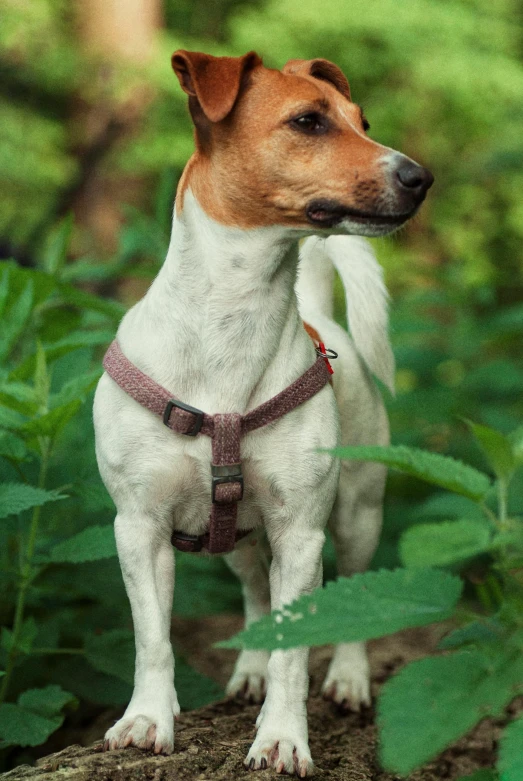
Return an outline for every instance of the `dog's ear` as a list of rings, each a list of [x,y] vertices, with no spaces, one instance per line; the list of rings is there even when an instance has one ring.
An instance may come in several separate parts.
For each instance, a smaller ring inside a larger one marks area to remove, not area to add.
[[[292,60],[288,61],[282,70],[283,73],[306,76],[311,76],[315,78],[329,82],[345,97],[350,101],[351,99],[349,83],[342,71],[337,65],[325,59],[316,59],[312,60]]]
[[[172,55],[172,66],[180,82],[181,87],[191,98],[196,99],[203,113],[208,120],[215,123],[224,119],[231,111],[239,94],[243,76],[255,67],[262,64],[262,60],[253,50],[241,57],[216,57],[202,53],[179,50]]]

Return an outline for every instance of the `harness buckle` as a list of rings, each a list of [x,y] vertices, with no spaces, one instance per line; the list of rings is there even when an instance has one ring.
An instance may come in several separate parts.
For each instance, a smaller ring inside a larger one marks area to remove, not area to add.
[[[216,496],[216,489],[218,485],[226,483],[238,483],[240,486],[240,493],[239,500],[243,499],[244,481],[240,463],[223,466],[219,466],[211,464],[212,484],[212,503],[220,503],[220,500]]]
[[[193,549],[189,552],[200,552],[203,547],[203,542],[200,536],[187,534],[179,531],[174,530],[172,534],[171,539],[172,544],[177,548],[175,540],[182,543],[187,543],[191,545]]]
[[[204,419],[204,412],[180,401],[175,399],[170,399],[166,406],[163,415],[163,423],[170,428],[169,423],[171,413],[173,408],[175,407],[194,415],[196,419],[191,429],[182,433],[188,436],[195,436],[198,434],[202,427]]]

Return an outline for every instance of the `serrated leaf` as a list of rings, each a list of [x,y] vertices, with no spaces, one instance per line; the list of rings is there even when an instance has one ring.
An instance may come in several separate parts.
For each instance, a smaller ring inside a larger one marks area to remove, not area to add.
[[[88,393],[95,387],[103,371],[101,368],[80,376],[74,377],[63,385],[59,392],[52,395],[49,402],[51,408],[59,407],[79,399],[83,400]]]
[[[431,567],[446,566],[473,557],[489,550],[492,536],[491,530],[486,521],[463,519],[451,521],[428,524],[418,524],[411,527],[404,533],[400,541],[400,556],[403,564],[407,567]]]
[[[0,341],[0,360],[5,359],[9,354],[26,326],[32,311],[34,297],[33,294],[33,282],[30,278],[17,300],[12,303],[8,310],[8,313],[3,315],[2,322],[2,335]]]
[[[34,689],[24,692],[19,698],[17,704],[11,703],[4,703],[0,705],[0,738],[4,745],[36,746],[44,743],[53,732],[60,727],[63,722],[64,717],[60,710],[66,705],[75,701],[74,696],[64,691],[58,686],[49,686],[42,689]]]
[[[63,716],[45,717],[12,703],[2,703],[0,707],[0,737],[3,747],[12,745],[27,746],[35,746],[44,743],[53,732],[60,727],[63,722]]]
[[[99,635],[89,636],[85,643],[86,660],[97,670],[116,677],[130,684],[134,683],[134,668],[135,646],[133,633],[126,630],[112,630]]]
[[[26,619],[23,624],[18,639],[17,650],[21,651],[26,654],[30,653],[38,632],[37,626],[34,618],[31,616]],[[6,627],[2,627],[0,645],[8,653],[12,651],[14,638],[13,631]]]
[[[0,456],[16,462],[23,462],[28,456],[28,451],[23,440],[10,431],[0,431]]]
[[[497,643],[501,642],[505,633],[504,629],[501,623],[495,619],[475,620],[464,626],[452,631],[440,640],[438,644],[438,650],[452,650],[467,645],[481,645],[491,643]]]
[[[28,509],[66,498],[67,497],[56,490],[46,490],[21,483],[2,483],[0,486],[0,518],[4,518],[10,515],[16,515]]]
[[[76,331],[57,341],[43,344],[48,364],[74,351],[88,347],[109,344],[114,337],[114,331]],[[27,358],[12,372],[11,378],[26,379],[32,376],[34,372],[36,357],[35,353]]]
[[[117,555],[113,526],[107,525],[105,526],[93,526],[89,527],[54,547],[47,558],[49,562],[76,563],[104,559]]]
[[[333,455],[344,458],[367,461],[376,461],[421,479],[477,501],[481,500],[486,494],[490,487],[490,481],[487,475],[453,458],[415,448],[400,446],[381,447],[375,446],[363,446],[361,447],[342,447],[330,451]]]
[[[276,611],[256,622],[229,640],[219,643],[217,647],[234,648],[273,649],[288,648],[304,645],[311,646],[342,642],[362,641],[383,636],[408,627],[422,626],[449,618],[463,588],[460,579],[443,571],[433,570],[398,570],[358,573],[350,578],[341,578],[297,600],[282,611]]]
[[[21,430],[25,436],[44,436],[55,437],[60,433],[70,420],[78,411],[82,404],[81,400],[77,399],[57,407],[45,414],[35,418],[23,425]]]
[[[22,707],[39,714],[43,716],[51,717],[59,714],[65,706],[76,702],[74,695],[64,690],[59,685],[49,685],[43,688],[36,688],[27,690],[20,695],[18,699],[18,704]]]
[[[500,648],[494,656],[485,654],[478,650],[463,650],[447,656],[433,657],[411,663],[385,684],[378,702],[378,718],[381,763],[385,769],[405,775],[437,755],[450,744],[468,731],[481,719],[487,716],[499,716],[505,707],[523,688],[523,659],[519,653]]]
[[[67,216],[52,230],[43,258],[43,265],[46,272],[51,275],[56,275],[60,273],[65,264],[72,233],[74,222],[74,215],[70,211]]]
[[[520,717],[507,726],[502,735],[500,742],[498,766],[501,776],[501,781],[521,781],[523,778],[523,717]]]
[[[508,438],[496,430],[487,426],[475,423],[469,420],[465,419],[466,423],[481,447],[490,465],[498,478],[508,480],[511,476],[516,466],[516,462],[511,444]]]
[[[36,411],[36,401],[34,388],[27,384],[19,382],[11,382],[3,380],[0,384],[0,403],[6,407],[25,415],[29,415]]]

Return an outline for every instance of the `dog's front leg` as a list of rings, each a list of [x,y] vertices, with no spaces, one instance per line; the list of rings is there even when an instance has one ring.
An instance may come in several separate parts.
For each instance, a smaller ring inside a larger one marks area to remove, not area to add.
[[[174,737],[174,718],[180,711],[174,685],[174,661],[170,638],[170,628],[174,581],[174,556],[168,533],[155,518],[131,514],[118,514],[114,525],[119,558],[127,592],[131,605],[135,633],[136,651],[135,682],[132,698],[122,718],[105,734],[105,749],[123,748],[130,745],[154,749],[155,753],[172,753]]]
[[[306,705],[308,690],[308,648],[298,648],[282,651],[273,651],[269,660],[267,695],[257,723],[258,734],[244,763],[251,769],[273,767],[279,772],[295,773],[304,778],[312,769],[312,761],[309,750]],[[321,584],[322,576],[322,563],[321,554],[324,541],[324,532],[303,521],[287,524],[276,533],[269,533],[273,557],[270,574],[272,609],[281,609],[303,594],[308,593]]]

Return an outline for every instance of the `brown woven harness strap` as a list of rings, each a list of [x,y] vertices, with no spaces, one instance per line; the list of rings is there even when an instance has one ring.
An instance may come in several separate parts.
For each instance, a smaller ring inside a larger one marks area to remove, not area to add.
[[[115,339],[106,352],[103,363],[105,369],[111,378],[129,395],[141,405],[163,419],[164,424],[177,433],[193,436],[199,433],[212,437],[212,504],[209,522],[209,532],[197,537],[174,531],[172,541],[178,549],[190,552],[205,549],[212,553],[227,553],[234,549],[235,543],[248,532],[236,532],[237,506],[243,495],[243,478],[241,470],[240,443],[242,435],[277,420],[312,397],[330,381],[330,373],[323,357],[318,357],[317,361],[302,375],[290,385],[274,397],[243,416],[237,413],[209,415],[172,397],[168,391],[145,374],[126,358]]]

